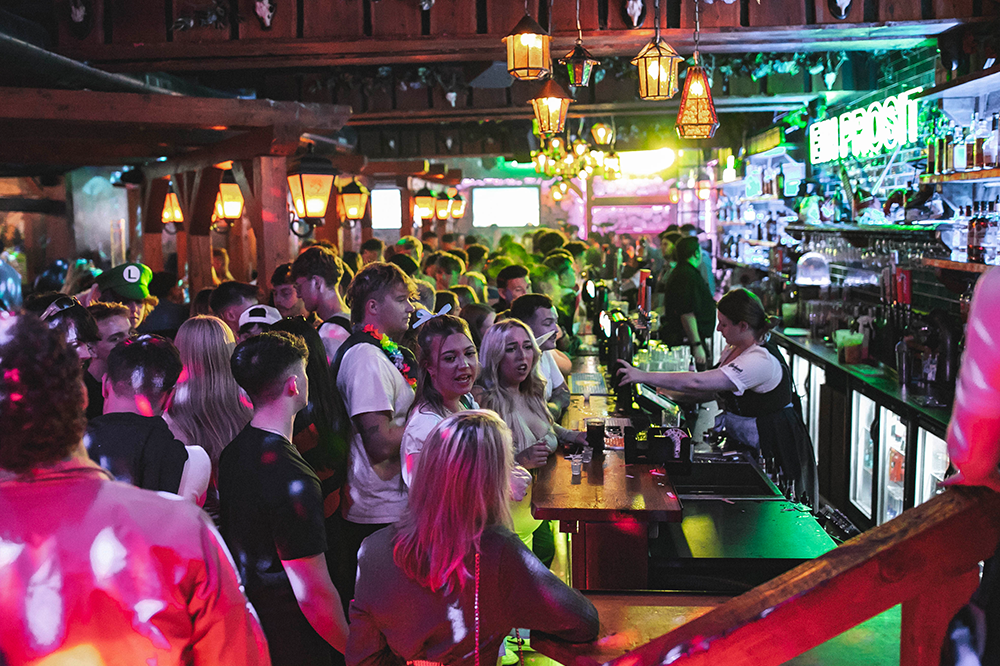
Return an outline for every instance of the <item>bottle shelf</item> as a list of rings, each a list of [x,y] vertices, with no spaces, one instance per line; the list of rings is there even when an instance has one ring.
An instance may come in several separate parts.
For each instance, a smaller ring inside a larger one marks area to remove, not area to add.
[[[969,98],[976,97],[1000,90],[1000,64],[985,70],[977,71],[925,90],[913,97],[914,100],[929,101],[943,99]]]
[[[939,183],[962,182],[968,183],[990,181],[996,180],[1000,181],[1000,168],[994,168],[980,170],[950,173],[952,174],[930,175],[924,175],[920,176],[920,180],[921,184],[934,184]]]
[[[993,265],[962,262],[957,262],[943,259],[925,258],[921,260],[923,265],[929,267],[973,273],[983,273],[994,266]]]

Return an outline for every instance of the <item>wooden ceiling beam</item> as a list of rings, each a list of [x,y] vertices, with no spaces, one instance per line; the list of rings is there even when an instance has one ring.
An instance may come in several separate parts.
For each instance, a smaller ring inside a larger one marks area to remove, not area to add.
[[[402,38],[246,40],[196,43],[186,42],[77,46],[60,51],[64,55],[86,61],[109,71],[192,70],[219,70],[417,63],[503,60],[502,35],[471,35],[447,38],[435,37]],[[790,26],[705,28],[701,32],[700,50],[704,53],[788,52],[899,50],[915,48],[935,36],[960,24],[977,20],[943,19],[942,20]],[[653,29],[584,31],[584,43],[595,56],[633,55],[653,38]],[[692,29],[661,29],[662,37],[682,54],[694,52]],[[577,34],[573,31],[554,34],[552,48],[553,55],[572,50]]]
[[[4,102],[0,107],[0,120],[47,120],[55,123],[68,122],[116,123],[125,126],[136,125],[217,130],[244,130],[273,126],[297,127],[300,133],[308,131],[329,132],[338,130],[346,123],[351,111],[347,106],[259,100],[229,99],[45,89],[0,88]]]
[[[368,161],[360,172],[364,175],[374,177],[399,176],[413,176],[424,177],[429,173],[431,164],[426,160],[417,159],[415,160],[404,160],[392,161],[388,160]]]
[[[298,149],[301,132],[298,128],[278,127],[266,127],[244,133],[166,161],[148,163],[143,170],[147,177],[156,178],[170,175],[182,171],[197,171],[225,161],[245,160],[264,155],[291,155]]]

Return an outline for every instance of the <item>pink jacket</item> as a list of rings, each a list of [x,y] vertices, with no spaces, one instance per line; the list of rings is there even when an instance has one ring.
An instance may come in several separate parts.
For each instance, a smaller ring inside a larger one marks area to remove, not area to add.
[[[40,468],[20,476],[0,470],[0,619],[0,664],[71,663],[132,666],[142,664],[270,665],[266,642],[254,612],[244,596],[229,553],[209,519],[193,503],[170,494],[151,492],[111,480],[110,475],[89,460],[74,457],[50,467]]]

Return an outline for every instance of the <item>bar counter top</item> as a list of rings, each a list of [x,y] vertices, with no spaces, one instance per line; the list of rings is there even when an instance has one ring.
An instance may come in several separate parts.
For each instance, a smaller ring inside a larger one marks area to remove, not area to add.
[[[910,388],[904,393],[900,387],[893,371],[881,365],[877,368],[867,364],[844,364],[839,361],[836,350],[808,337],[790,336],[776,329],[772,333],[779,345],[784,347],[796,355],[801,356],[828,369],[832,368],[847,374],[880,396],[883,403],[898,411],[922,417],[942,429],[946,428],[951,416],[951,404],[944,407],[928,407],[916,401],[929,394],[938,397],[933,391],[926,389]]]

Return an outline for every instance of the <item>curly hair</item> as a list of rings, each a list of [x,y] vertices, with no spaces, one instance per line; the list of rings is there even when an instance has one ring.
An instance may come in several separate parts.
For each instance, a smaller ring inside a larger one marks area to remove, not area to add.
[[[0,467],[18,473],[66,458],[80,442],[85,428],[86,394],[82,379],[83,368],[74,349],[67,344],[63,333],[57,329],[51,329],[33,315],[0,319],[0,429],[3,433],[0,443]]]
[[[328,287],[333,287],[339,283],[345,271],[345,264],[333,250],[320,246],[311,246],[300,253],[291,266],[290,282],[294,283],[298,278],[309,278],[315,276],[321,277]]]
[[[352,324],[358,324],[363,321],[366,304],[371,300],[380,300],[389,290],[403,284],[409,290],[411,299],[417,298],[416,284],[394,263],[374,262],[364,267],[355,277],[348,288],[345,300],[351,311],[351,318]]]

